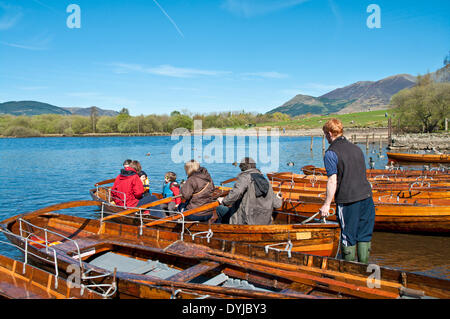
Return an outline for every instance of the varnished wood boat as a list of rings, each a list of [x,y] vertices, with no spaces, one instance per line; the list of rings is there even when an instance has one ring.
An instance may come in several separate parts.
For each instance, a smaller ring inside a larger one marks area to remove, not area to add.
[[[450,232],[450,205],[447,204],[448,199],[410,198],[402,198],[395,196],[390,195],[382,197],[374,197],[376,215],[375,220],[375,231],[386,231],[412,233],[423,233],[441,235],[448,235]],[[325,193],[320,196],[308,196],[300,190],[304,187],[304,175],[300,175],[291,173],[278,173],[274,174],[268,174],[271,183],[277,185],[274,189],[277,192],[281,190],[284,200],[282,211],[294,213],[304,216],[311,216],[319,210],[323,203]],[[313,185],[318,188],[322,188],[327,187],[325,183],[320,184],[313,182],[309,186]],[[328,219],[336,222],[336,216],[332,216]],[[309,176],[311,180],[318,176]],[[282,182],[277,184],[275,181]]]
[[[396,189],[379,189],[375,187],[372,189],[374,201],[379,200],[386,197],[404,199],[450,199],[450,188],[447,190],[440,188],[435,188],[421,187],[419,188],[413,187],[408,190]],[[312,196],[322,198],[326,197],[326,187],[312,187],[300,186],[287,184],[279,181],[272,181],[271,184],[273,188],[274,192],[280,192],[298,194],[303,194],[306,196]]]
[[[414,204],[403,204],[394,202],[390,203],[379,203],[375,204],[375,222],[374,231],[385,231],[411,233],[423,233],[448,236],[450,233],[450,206],[441,206]],[[284,196],[285,200],[283,204],[282,210],[298,214],[304,216],[311,216],[319,210],[323,203],[323,198],[308,198],[296,199],[286,194]],[[336,221],[336,216],[332,216],[327,219],[332,221]],[[331,208],[336,209],[333,203]]]
[[[434,198],[426,197],[412,197],[406,196],[400,197],[390,193],[383,195],[374,192],[373,199],[375,205],[388,204],[394,203],[397,204],[405,204],[427,206],[436,206],[443,207],[450,206],[450,198],[432,197]],[[285,198],[293,199],[307,202],[319,200],[320,201],[324,201],[326,193],[317,194],[310,192],[306,192],[290,188],[280,188],[274,187],[275,190],[279,191],[283,194]]]
[[[192,236],[205,236],[224,239],[263,246],[277,244],[290,241],[292,245],[292,251],[298,251],[323,256],[336,256],[338,250],[340,235],[340,229],[337,223],[322,223],[313,221],[306,224],[301,224],[307,219],[295,214],[285,213],[281,211],[273,213],[273,225],[236,225],[199,222],[180,221],[170,222],[151,226],[170,231],[183,232]],[[116,215],[116,217],[110,212],[105,211],[103,216],[110,216],[116,222],[134,225],[143,225],[159,218],[147,215],[143,215],[141,211],[125,215]],[[103,187],[99,187],[90,191],[92,198],[106,204],[105,208],[117,208],[107,204],[108,189]],[[217,189],[216,197],[222,195],[226,188]],[[124,209],[119,207],[119,210],[115,209],[117,213]],[[159,194],[155,194],[159,198],[163,197]]]
[[[371,183],[372,189],[381,190],[397,191],[414,189],[415,190],[424,190],[428,189],[433,190],[441,190],[446,191],[450,190],[450,182],[446,180],[435,180],[430,177],[406,178],[391,177],[387,176],[381,177],[370,178],[367,180]],[[277,181],[282,183],[282,185],[289,185],[290,187],[293,185],[298,188],[302,188],[306,187],[313,188],[326,188],[328,178],[327,176],[298,174],[289,172],[279,172],[277,173],[268,173],[267,176],[271,182]]]
[[[438,179],[450,179],[450,173],[446,170],[432,169],[434,170],[403,170],[395,168],[390,169],[367,169],[367,178],[374,178],[378,176],[389,176],[408,177],[412,177],[416,178],[420,177]],[[307,165],[302,167],[302,170],[305,175],[319,175],[326,176],[327,174],[325,168],[321,167],[317,167],[313,165]]]
[[[139,298],[151,296],[148,286],[172,289],[173,296],[177,297],[183,293],[190,292],[200,297],[209,296],[227,298],[315,298],[319,297],[338,298],[371,298],[426,297],[446,298],[450,297],[450,281],[396,270],[383,267],[378,268],[378,281],[370,282],[378,287],[369,286],[370,273],[374,271],[362,264],[278,249],[261,247],[218,239],[194,238],[186,237],[184,242],[179,240],[180,234],[156,229],[106,222],[102,233],[98,234],[102,227],[98,220],[89,219],[59,214],[54,211],[64,208],[97,205],[91,201],[82,201],[57,205],[7,219],[0,225],[9,241],[23,247],[28,242],[28,251],[52,261],[54,257],[51,248],[55,250],[59,269],[63,272],[69,264],[79,265],[83,271],[90,270],[94,274],[103,272],[105,281],[110,279],[110,273],[114,272],[117,283],[117,296],[122,297],[134,297]],[[121,263],[116,263],[116,269],[105,261],[115,254],[114,260],[131,258],[137,260],[157,259],[169,266],[174,273],[163,279],[153,275],[120,271]],[[235,288],[202,284],[206,280],[221,282],[223,275],[239,279],[241,285],[251,285],[262,290]],[[33,245],[29,236],[47,239]]]
[[[7,257],[0,254],[0,298],[11,299],[101,299],[104,297],[90,290],[72,286],[68,281],[62,278],[41,269]]]
[[[398,153],[388,152],[387,155],[390,160],[392,160],[404,162],[410,162],[431,163],[450,163],[450,154],[418,154]]]

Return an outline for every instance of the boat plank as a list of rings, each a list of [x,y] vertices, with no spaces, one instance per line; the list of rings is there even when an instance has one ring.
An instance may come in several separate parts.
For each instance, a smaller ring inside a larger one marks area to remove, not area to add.
[[[186,282],[191,280],[199,276],[217,268],[222,264],[215,262],[205,261],[203,262],[198,264],[185,270],[170,277],[166,279],[169,280],[185,282]]]

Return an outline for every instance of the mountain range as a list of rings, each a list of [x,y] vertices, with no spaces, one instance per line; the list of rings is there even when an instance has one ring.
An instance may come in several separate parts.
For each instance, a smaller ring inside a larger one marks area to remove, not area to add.
[[[86,108],[70,107],[64,108],[45,103],[34,101],[12,101],[10,102],[0,103],[0,114],[8,114],[18,116],[23,115],[27,116],[31,116],[45,114],[75,115],[90,116],[91,112],[91,108]],[[109,110],[105,110],[95,107],[98,116],[115,116],[120,113],[115,111]]]
[[[334,113],[341,114],[387,109],[392,96],[404,89],[410,88],[416,85],[417,77],[407,74],[399,74],[382,79],[378,81],[360,81],[344,87],[336,89],[319,97],[299,94],[279,107],[267,112],[271,114],[278,112],[287,114],[291,116],[295,116],[307,114],[327,114]],[[431,74],[434,80],[438,82],[449,82],[450,78],[449,64],[443,68]]]

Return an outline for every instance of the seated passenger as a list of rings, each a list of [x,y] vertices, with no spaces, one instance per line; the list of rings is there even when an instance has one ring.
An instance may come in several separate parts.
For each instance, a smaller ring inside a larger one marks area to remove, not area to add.
[[[134,207],[138,206],[139,200],[144,192],[144,188],[142,182],[139,177],[138,173],[140,170],[140,166],[134,165],[133,167],[133,161],[125,166],[124,162],[124,167],[116,178],[114,183],[111,189],[111,198],[116,205],[126,207],[124,208]]]
[[[211,177],[206,168],[200,166],[198,162],[194,160],[185,163],[185,171],[188,177],[185,183],[181,185],[181,193],[186,202],[182,205],[181,209],[186,211],[192,209],[214,202],[213,194],[215,187]],[[186,217],[185,220],[196,221],[208,221],[215,213],[215,209],[197,213]]]
[[[252,158],[245,157],[241,162],[239,166],[241,170],[232,189],[226,197],[217,198],[222,205],[217,208],[218,222],[223,223],[255,225],[267,225],[272,223],[272,214],[274,208],[280,208],[282,205],[281,197],[275,195],[269,182],[260,171],[256,168],[256,164]]]
[[[144,193],[148,193],[151,194],[150,189],[149,181],[148,176],[144,171],[142,171],[138,174],[143,184],[144,189]]]
[[[174,197],[179,195],[180,193],[180,187],[176,180],[177,176],[174,172],[167,172],[165,175],[165,181],[164,183],[162,192],[163,198]],[[169,203],[160,205],[164,211],[165,210],[172,211],[176,211],[178,207],[181,203],[181,198],[179,197],[174,199]]]

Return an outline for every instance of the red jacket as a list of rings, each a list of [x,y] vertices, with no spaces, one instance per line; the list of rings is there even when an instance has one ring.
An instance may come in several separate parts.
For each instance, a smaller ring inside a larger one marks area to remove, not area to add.
[[[116,177],[115,181],[111,190],[111,200],[113,200],[116,205],[130,207],[137,207],[139,201],[142,197],[144,190],[143,184],[141,180],[136,171],[131,168],[126,168],[121,170],[121,174]],[[125,196],[126,203],[124,203],[124,198]]]

